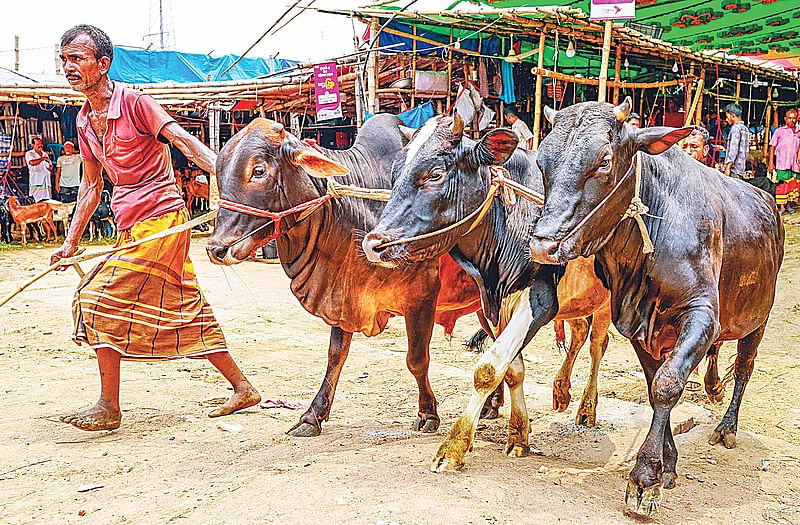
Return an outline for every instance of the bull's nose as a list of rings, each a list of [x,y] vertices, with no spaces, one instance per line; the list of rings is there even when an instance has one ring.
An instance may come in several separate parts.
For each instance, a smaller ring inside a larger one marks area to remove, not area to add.
[[[530,255],[531,259],[536,262],[542,264],[561,264],[557,255],[559,246],[558,242],[553,240],[535,236],[529,241]]]
[[[377,263],[381,263],[381,254],[384,249],[380,246],[388,240],[388,236],[384,234],[373,232],[371,232],[366,235],[362,241],[362,248],[366,257],[370,262]]]
[[[208,244],[206,248],[207,254],[212,263],[217,264],[224,264],[223,260],[228,252],[228,248],[224,246],[220,246],[216,245]]]

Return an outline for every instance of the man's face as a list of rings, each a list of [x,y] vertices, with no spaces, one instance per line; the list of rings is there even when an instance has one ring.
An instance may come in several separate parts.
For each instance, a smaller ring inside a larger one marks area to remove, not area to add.
[[[41,140],[37,139],[35,139],[33,145],[34,149],[37,153],[41,153],[43,149],[43,144]]]
[[[64,146],[64,154],[67,155],[73,155],[75,151],[74,150],[74,146],[70,143],[66,143]]]
[[[733,114],[729,112],[727,112],[725,113],[726,117],[725,119],[728,124],[732,124],[735,122],[736,116]]]
[[[635,118],[631,118],[633,119],[628,120],[628,124],[633,127],[638,128],[642,127],[641,126],[641,124],[640,119]]]
[[[709,148],[703,139],[702,136],[696,133],[693,133],[685,139],[682,150],[692,157],[701,162],[704,160],[708,153]]]
[[[506,122],[507,122],[512,125],[515,123],[518,118],[516,115],[510,114],[506,114],[505,116]]]
[[[98,85],[109,69],[111,60],[107,57],[95,59],[95,44],[88,35],[81,34],[68,44],[61,47],[60,55],[66,79],[74,90],[85,93]]]
[[[794,129],[796,125],[797,121],[797,114],[795,110],[788,110],[785,116],[785,124],[790,128]]]

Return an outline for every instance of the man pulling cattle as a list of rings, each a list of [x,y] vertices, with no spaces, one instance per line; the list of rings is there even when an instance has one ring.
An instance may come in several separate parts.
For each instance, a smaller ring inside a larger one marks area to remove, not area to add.
[[[105,259],[81,280],[73,302],[74,341],[92,346],[96,351],[101,379],[101,397],[93,407],[62,417],[62,421],[84,430],[108,430],[120,427],[121,415],[119,403],[120,361],[165,359],[177,357],[206,357],[232,385],[234,393],[228,401],[210,413],[210,417],[222,416],[257,404],[261,397],[241,372],[229,353],[220,327],[198,286],[189,254],[190,231],[184,232],[119,252]],[[82,234],[99,202],[103,186],[100,168],[105,169],[115,186],[112,204],[120,232],[118,245],[134,241],[186,222],[189,217],[183,200],[176,187],[167,143],[172,143],[204,170],[214,173],[215,154],[182,128],[152,98],[108,80],[108,72],[113,56],[113,44],[103,31],[90,25],[79,25],[65,32],[61,40],[61,58],[66,78],[73,89],[86,95],[87,100],[77,117],[80,151],[85,167],[73,220],[62,247],[51,256],[52,264],[75,254]]]

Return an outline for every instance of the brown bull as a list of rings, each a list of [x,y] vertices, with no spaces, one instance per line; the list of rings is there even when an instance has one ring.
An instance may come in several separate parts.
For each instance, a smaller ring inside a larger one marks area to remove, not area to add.
[[[327,201],[307,216],[293,215],[280,218],[280,230],[268,219],[226,209],[220,209],[215,230],[208,242],[207,251],[212,262],[228,264],[239,262],[276,234],[279,258],[291,282],[291,290],[306,310],[322,319],[332,327],[325,378],[311,405],[291,431],[296,436],[312,436],[320,434],[322,421],[328,420],[338,380],[354,333],[359,331],[370,337],[381,333],[392,316],[404,316],[408,337],[407,365],[419,386],[419,411],[413,429],[433,433],[439,426],[436,401],[428,379],[429,345],[435,318],[450,330],[457,316],[472,312],[481,307],[476,285],[446,258],[405,265],[399,270],[376,267],[368,263],[361,253],[358,234],[373,228],[384,206],[383,202],[345,197]],[[322,197],[327,193],[326,182],[318,177],[340,175],[339,182],[369,188],[391,188],[391,165],[396,155],[407,142],[397,118],[390,115],[377,115],[364,124],[353,147],[345,151],[319,151],[286,132],[280,124],[264,119],[257,119],[233,137],[219,154],[216,166],[222,200],[274,212],[282,212]]]

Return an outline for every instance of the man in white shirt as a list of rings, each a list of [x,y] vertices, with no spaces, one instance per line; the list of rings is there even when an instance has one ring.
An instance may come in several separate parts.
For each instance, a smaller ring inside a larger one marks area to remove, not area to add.
[[[50,179],[50,171],[52,168],[52,162],[43,148],[43,141],[38,137],[33,139],[33,149],[25,153],[25,158],[29,173],[29,195],[33,197],[37,202],[51,198]]]
[[[74,144],[70,141],[66,141],[64,144],[63,154],[59,157],[56,164],[55,183],[55,189],[62,202],[75,202],[77,198],[81,175],[81,167],[82,163],[80,155],[75,151]]]
[[[519,138],[519,143],[517,147],[527,151],[533,150],[533,140],[534,136],[526,124],[518,116],[516,109],[512,106],[505,106],[504,111],[505,120],[511,125],[511,129],[516,133]]]

